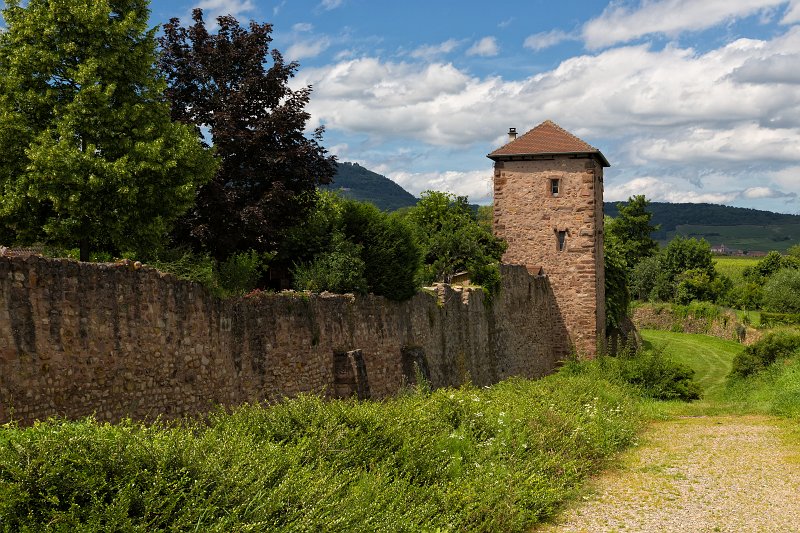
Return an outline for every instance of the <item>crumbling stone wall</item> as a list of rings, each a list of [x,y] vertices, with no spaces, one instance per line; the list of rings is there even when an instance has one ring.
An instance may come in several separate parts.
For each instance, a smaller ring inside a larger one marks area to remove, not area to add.
[[[426,374],[434,387],[462,384],[467,379],[484,386],[512,375],[535,377],[549,373],[569,352],[569,340],[547,278],[530,276],[524,268],[503,266],[503,288],[490,304],[481,289],[438,286],[434,292],[421,292],[407,302],[392,302],[380,297],[294,293],[266,294],[222,301],[200,286],[145,267],[135,270],[126,265],[82,263],[33,257],[0,257],[0,423],[13,419],[25,424],[54,415],[74,418],[94,414],[98,419],[114,421],[127,416],[140,419],[205,412],[217,405],[234,406],[245,402],[272,401],[305,392],[337,396],[350,393],[378,398],[393,394],[413,379],[414,362]]]
[[[552,285],[561,319],[578,354],[592,357],[605,346],[605,307],[603,249],[603,167],[595,157],[555,156],[545,158],[521,157],[517,160],[504,160],[495,162],[494,183],[494,232],[509,243],[503,259],[506,263],[524,265],[534,272],[541,268]],[[551,180],[559,180],[558,195],[551,194]],[[559,232],[564,232],[564,248],[559,250]]]

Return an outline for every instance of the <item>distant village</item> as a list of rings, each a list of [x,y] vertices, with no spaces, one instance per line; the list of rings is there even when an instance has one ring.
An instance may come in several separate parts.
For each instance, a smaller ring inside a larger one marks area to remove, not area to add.
[[[747,250],[735,249],[727,247],[723,244],[711,246],[711,251],[714,255],[731,256],[758,257],[762,257],[767,255],[767,252],[756,250]]]

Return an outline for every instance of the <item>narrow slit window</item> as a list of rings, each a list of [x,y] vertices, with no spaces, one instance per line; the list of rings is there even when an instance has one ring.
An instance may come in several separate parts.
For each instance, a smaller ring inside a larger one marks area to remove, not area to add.
[[[556,197],[559,195],[560,189],[560,179],[550,179],[550,191],[552,196]]]
[[[566,247],[566,240],[567,232],[565,231],[558,231],[557,234],[557,246],[558,251],[564,251]]]

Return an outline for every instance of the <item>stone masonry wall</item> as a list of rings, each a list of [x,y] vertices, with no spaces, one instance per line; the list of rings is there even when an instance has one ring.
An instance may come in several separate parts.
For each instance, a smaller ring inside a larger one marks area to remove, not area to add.
[[[549,159],[532,159],[509,161],[498,161],[495,165],[494,188],[494,232],[508,242],[508,249],[502,260],[507,263],[524,265],[532,271],[541,267],[551,283],[560,315],[560,324],[566,325],[572,344],[579,355],[591,357],[604,348],[605,334],[602,192],[602,166],[593,158],[557,157]],[[557,233],[566,230],[566,249],[559,252]],[[560,188],[558,196],[551,195],[550,184],[552,179],[560,179]]]
[[[114,421],[126,416],[141,419],[206,412],[217,404],[232,406],[246,402],[272,401],[304,392],[334,395],[349,391],[373,397],[388,397],[414,378],[414,362],[428,375],[433,387],[462,384],[467,378],[479,386],[514,375],[536,377],[549,373],[569,352],[568,339],[547,278],[530,276],[522,267],[503,266],[503,289],[490,305],[481,289],[438,286],[436,294],[421,292],[407,302],[392,302],[380,297],[297,293],[265,294],[230,300],[218,300],[200,286],[148,268],[135,270],[123,265],[82,263],[33,257],[0,257],[0,423],[13,419],[25,424],[54,415],[74,418],[94,414],[98,419]]]

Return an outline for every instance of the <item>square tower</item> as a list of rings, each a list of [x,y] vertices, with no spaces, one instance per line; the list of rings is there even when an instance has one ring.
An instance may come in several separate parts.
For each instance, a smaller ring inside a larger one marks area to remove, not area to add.
[[[550,281],[558,310],[570,337],[570,342],[579,356],[593,357],[605,347],[605,307],[603,241],[603,168],[611,166],[601,152],[548,119],[518,138],[513,127],[509,132],[509,142],[487,156],[494,161],[494,233],[508,242],[508,248],[503,258],[504,263],[525,265],[532,274],[544,273]]]

